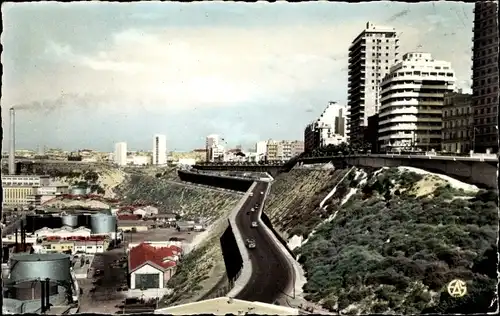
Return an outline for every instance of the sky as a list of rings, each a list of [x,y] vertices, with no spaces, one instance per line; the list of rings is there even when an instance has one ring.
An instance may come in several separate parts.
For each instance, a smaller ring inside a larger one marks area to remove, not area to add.
[[[258,140],[275,139],[302,139],[304,126],[320,115],[329,101],[347,103],[347,57],[349,45],[369,21],[377,25],[396,27],[400,40],[400,52],[418,51],[432,53],[435,59],[450,61],[457,75],[457,85],[466,91],[470,89],[473,10],[473,3],[441,2],[408,3],[386,2],[344,3],[338,2],[266,3],[196,2],[192,3],[158,2],[114,3],[85,2],[63,3],[34,2],[2,4],[3,32],[1,36],[3,73],[2,84],[2,123],[4,135],[8,135],[8,109],[14,105],[19,109],[16,113],[16,148],[34,148],[41,146],[71,150],[82,148],[111,151],[115,142],[126,141],[130,150],[152,150],[153,134],[167,134],[168,150],[185,151],[204,147],[205,137],[210,134],[219,134],[232,146],[240,144],[245,148],[253,147]],[[8,143],[4,136],[4,152]]]

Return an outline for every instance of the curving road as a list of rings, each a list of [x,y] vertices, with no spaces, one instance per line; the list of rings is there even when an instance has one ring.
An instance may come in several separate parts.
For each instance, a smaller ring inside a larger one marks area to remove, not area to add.
[[[252,267],[252,274],[249,281],[235,298],[250,301],[257,301],[267,303],[274,303],[286,290],[291,285],[292,275],[292,271],[287,259],[265,230],[264,224],[261,221],[258,228],[251,228],[251,221],[258,221],[259,211],[257,208],[254,213],[249,211],[257,202],[263,205],[264,201],[265,193],[269,184],[265,182],[258,182],[253,192],[253,197],[250,197],[238,213],[236,219],[236,225],[244,241],[248,238],[253,238],[256,242],[256,248],[249,250]]]

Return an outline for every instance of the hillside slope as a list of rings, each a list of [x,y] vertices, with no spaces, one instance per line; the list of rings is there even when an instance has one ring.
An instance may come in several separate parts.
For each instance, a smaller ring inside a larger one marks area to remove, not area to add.
[[[169,180],[148,175],[133,174],[121,185],[116,190],[125,201],[140,203],[148,203],[156,205],[163,212],[173,212],[189,218],[202,218],[210,223],[234,207],[241,196],[232,192],[216,191],[191,185],[180,183],[176,183]]]
[[[275,179],[266,210],[274,226],[290,243],[306,273],[307,281],[303,289],[307,299],[318,303],[333,312],[352,313],[383,313],[387,312],[407,314],[425,312],[447,313],[471,311],[485,312],[492,301],[497,280],[496,271],[496,243],[498,227],[498,197],[495,193],[477,190],[474,186],[462,185],[458,189],[456,181],[430,174],[412,172],[402,168],[385,168],[380,170],[352,169],[339,184],[339,177],[346,174],[346,170],[320,170],[296,169]],[[453,299],[446,293],[446,285],[455,278],[464,279],[467,283],[469,295],[459,300]]]

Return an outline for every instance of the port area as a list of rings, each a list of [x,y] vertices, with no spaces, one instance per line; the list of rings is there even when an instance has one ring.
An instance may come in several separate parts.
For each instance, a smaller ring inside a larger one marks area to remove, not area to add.
[[[148,313],[153,311],[156,307],[156,299],[147,299],[147,295],[140,295],[140,290],[129,290],[128,269],[128,252],[129,246],[136,245],[142,242],[165,242],[174,241],[182,243],[182,248],[192,242],[194,238],[199,232],[178,230],[173,227],[168,228],[157,228],[144,231],[123,233],[124,240],[113,249],[93,255],[85,255],[84,265],[80,267],[82,259],[77,259],[74,268],[75,275],[83,276],[85,272],[87,277],[81,278],[77,277],[80,288],[79,308],[78,313],[122,314]],[[86,263],[88,258],[90,264]]]

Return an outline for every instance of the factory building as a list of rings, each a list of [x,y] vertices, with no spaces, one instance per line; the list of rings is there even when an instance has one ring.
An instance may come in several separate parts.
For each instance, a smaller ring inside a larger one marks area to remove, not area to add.
[[[34,187],[30,186],[3,186],[2,191],[3,189],[3,206],[14,207],[28,206],[33,201],[31,197],[36,192]]]
[[[177,261],[182,251],[179,247],[175,246],[163,247],[155,247],[146,243],[142,243],[130,249],[129,256],[129,264],[130,286],[131,290],[137,289],[146,290],[151,290],[155,291],[159,294],[159,289],[165,289],[168,281],[174,274],[176,270]]]

